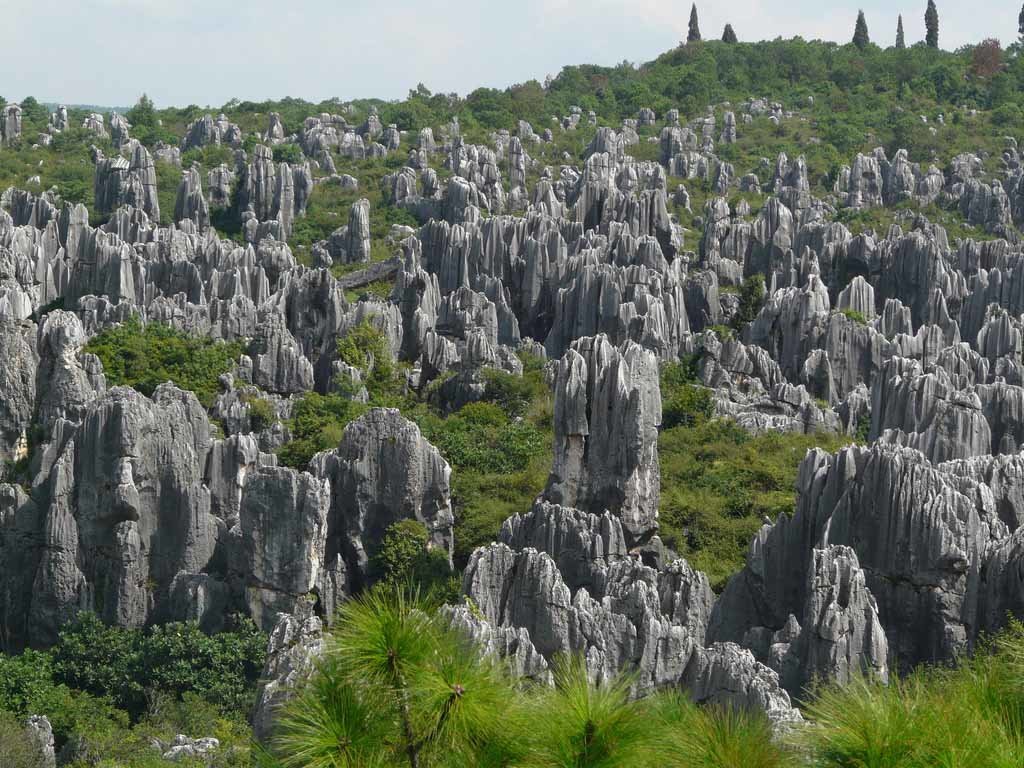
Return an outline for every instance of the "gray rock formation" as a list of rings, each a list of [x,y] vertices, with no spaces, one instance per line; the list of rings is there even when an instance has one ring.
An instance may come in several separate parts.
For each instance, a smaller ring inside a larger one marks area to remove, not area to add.
[[[424,524],[429,534],[429,544],[451,554],[453,545],[452,530],[454,521],[450,498],[450,467],[437,450],[423,437],[415,424],[403,418],[397,410],[376,408],[349,424],[337,450],[316,455],[310,463],[311,474],[330,482],[330,508],[325,561],[329,566],[339,559],[344,562],[351,588],[356,591],[372,579],[371,560],[388,526],[402,519],[414,519]]]
[[[327,249],[333,260],[337,263],[345,264],[366,262],[370,260],[371,241],[370,236],[370,204],[367,199],[362,198],[350,208],[348,224],[333,232],[327,243]]]
[[[260,679],[252,720],[255,739],[267,744],[273,733],[273,719],[275,711],[291,697],[295,689],[315,671],[317,661],[326,649],[320,620],[313,612],[311,602],[300,602],[296,614],[284,614],[280,616],[269,638],[266,663]]]
[[[207,200],[203,195],[199,171],[194,168],[184,172],[178,187],[174,215],[175,222],[179,223],[186,219],[190,219],[194,222],[197,229],[201,231],[206,229],[210,222]]]
[[[887,641],[891,658],[904,668],[923,662],[947,659],[971,648],[976,637],[979,578],[988,541],[1006,532],[991,503],[973,482],[932,465],[917,451],[879,442],[868,448],[848,447],[831,456],[814,449],[799,468],[797,511],[763,528],[752,544],[745,569],[731,579],[715,606],[708,630],[708,639],[741,642],[752,632],[777,632],[785,627],[790,616],[827,616],[847,633],[816,634],[807,641],[820,659],[846,659],[846,664],[882,672],[882,640]],[[835,584],[851,585],[836,606],[831,597]],[[874,606],[885,637],[879,634],[873,620]],[[835,546],[849,548],[819,555],[815,552]],[[859,662],[850,653],[859,648]],[[917,574],[930,573],[924,583]]]
[[[597,513],[610,510],[620,517],[631,543],[644,540],[656,530],[660,483],[660,473],[657,454],[657,429],[661,422],[661,405],[657,360],[653,354],[629,341],[621,351],[613,347],[605,335],[577,340],[558,363],[555,378],[555,457],[545,495],[550,501]]]
[[[26,722],[26,730],[30,739],[38,751],[38,768],[55,768],[56,764],[55,746],[53,729],[49,719],[45,716],[31,715]]]
[[[6,104],[0,112],[0,145],[11,145],[20,139],[22,131],[22,111],[20,106],[16,104]]]

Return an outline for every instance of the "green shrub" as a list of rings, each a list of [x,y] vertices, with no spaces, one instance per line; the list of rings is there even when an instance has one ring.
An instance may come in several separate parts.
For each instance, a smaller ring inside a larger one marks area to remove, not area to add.
[[[754,320],[760,311],[766,292],[764,276],[760,273],[745,277],[739,291],[740,302],[738,311],[732,322],[733,329],[740,330],[748,323]]]
[[[526,468],[532,458],[544,452],[547,442],[544,434],[528,421],[510,421],[500,407],[490,403],[472,403],[445,419],[432,414],[422,413],[413,415],[425,437],[436,446],[457,472],[462,471],[509,474],[521,471]]]
[[[682,693],[663,693],[655,696],[650,707],[664,737],[659,756],[666,765],[684,768],[781,768],[800,764],[793,753],[773,735],[771,724],[763,713],[726,707],[697,707]]]
[[[210,635],[203,634],[195,624],[173,623],[155,627],[147,631],[107,627],[94,614],[82,614],[75,623],[64,629],[52,651],[54,682],[100,697],[105,697],[137,719],[145,712],[147,692],[156,691],[177,696],[192,692],[227,712],[246,712],[251,705],[255,684],[264,664],[266,639],[247,618],[238,620],[232,630]]]
[[[660,386],[662,398],[662,425],[665,430],[680,426],[694,426],[712,417],[714,412],[712,391],[700,385],[697,377],[696,358],[691,357],[679,362],[663,363],[660,373]]]
[[[458,598],[461,584],[459,579],[455,576],[449,563],[447,553],[440,549],[428,547],[429,535],[425,526],[416,520],[406,519],[392,524],[388,527],[377,551],[372,558],[377,578],[385,585],[392,588],[408,587],[441,602],[451,602]]]
[[[274,162],[279,163],[283,162],[292,165],[300,165],[304,160],[304,156],[301,148],[298,144],[288,143],[275,145],[272,150]]]
[[[839,310],[840,313],[856,323],[862,325],[867,325],[868,321],[864,314],[859,311],[847,308]]]
[[[41,764],[39,749],[27,734],[24,723],[9,712],[0,710],[0,764],[6,768],[38,768]]]
[[[426,527],[416,520],[406,519],[392,524],[387,528],[378,550],[373,559],[378,578],[387,583],[394,584],[407,582],[411,577],[414,565],[420,554],[426,550],[429,537]]]
[[[858,416],[856,431],[854,437],[855,442],[859,444],[868,444],[871,426],[871,413],[866,410]]]
[[[722,325],[712,325],[706,329],[714,333],[720,341],[724,342],[733,338],[734,336],[734,330],[728,326]]]
[[[379,400],[397,394],[401,389],[400,374],[393,361],[388,341],[383,332],[378,329],[368,321],[363,321],[338,339],[337,346],[338,359],[360,370],[365,385],[373,400]]]
[[[993,645],[983,648],[972,658],[962,658],[958,668],[920,668],[903,679],[884,684],[862,677],[842,686],[834,684],[820,687],[807,705],[807,715],[817,726],[795,733],[795,739],[817,767],[842,768],[854,765],[901,768],[930,768],[934,766],[971,766],[999,768],[1019,765],[1024,749],[1024,678],[1016,662],[1024,651],[1024,629],[1015,621]]]
[[[210,407],[220,389],[219,376],[232,370],[236,360],[245,350],[240,342],[225,342],[193,337],[162,324],[151,322],[143,326],[134,319],[102,332],[89,341],[84,351],[97,355],[102,363],[108,384],[114,386],[129,386],[150,397],[160,384],[170,381],[180,388],[194,392],[204,406]]]
[[[742,567],[751,540],[762,524],[764,516],[773,520],[783,512],[792,512],[796,498],[795,483],[799,465],[810,448],[819,447],[832,451],[849,441],[846,437],[826,434],[809,435],[774,432],[753,436],[730,420],[710,419],[664,430],[659,437],[659,457],[662,487],[660,514],[660,534],[667,544],[689,560],[692,566],[707,573],[714,588],[720,589],[728,578]]]
[[[269,401],[257,396],[258,397],[247,398],[246,401],[248,408],[251,430],[259,432],[271,426],[276,419],[276,414],[273,407]]]
[[[485,382],[484,401],[498,405],[509,417],[521,417],[525,415],[532,401],[538,394],[535,381],[525,376],[517,376],[494,368],[485,368],[482,373]]]
[[[316,453],[337,448],[341,441],[346,425],[366,412],[368,407],[339,394],[321,395],[313,391],[305,394],[294,403],[291,418],[288,423],[291,438],[277,453],[282,465],[304,470]]]
[[[54,685],[52,662],[50,654],[28,649],[18,655],[0,655],[0,710],[12,712],[20,716],[35,714],[31,710],[33,703],[46,696]]]

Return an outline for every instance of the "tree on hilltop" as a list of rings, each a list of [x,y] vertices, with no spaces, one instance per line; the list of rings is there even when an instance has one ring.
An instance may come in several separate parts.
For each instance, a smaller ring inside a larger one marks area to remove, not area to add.
[[[865,17],[863,10],[859,10],[855,27],[855,31],[852,43],[863,51],[870,43],[869,33]]]
[[[691,10],[687,40],[688,43],[701,41],[701,34],[699,28],[697,9],[695,3],[693,3]]]
[[[933,0],[929,0],[925,15],[926,33],[926,43],[928,47],[934,48],[938,48],[939,34],[939,20],[936,6]]]

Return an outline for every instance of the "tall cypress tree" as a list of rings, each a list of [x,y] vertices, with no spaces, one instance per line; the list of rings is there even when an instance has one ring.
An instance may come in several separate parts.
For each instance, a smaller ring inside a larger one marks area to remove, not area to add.
[[[723,42],[732,44],[738,42],[737,36],[731,24],[727,23],[724,29],[722,39]]]
[[[902,19],[902,15],[899,15],[896,36],[895,48],[902,50],[906,48],[904,29]]]
[[[1024,7],[1023,5],[1018,19],[1019,23],[1018,31],[1020,36],[1024,39]]]
[[[699,28],[698,18],[696,5],[694,1],[691,10],[687,42],[694,42],[702,40]]]
[[[864,12],[860,9],[857,19],[852,43],[862,50],[866,48],[870,43],[869,34]]]
[[[928,0],[928,6],[925,14],[926,32],[926,44],[932,48],[938,48],[939,34],[939,19],[934,0]]]

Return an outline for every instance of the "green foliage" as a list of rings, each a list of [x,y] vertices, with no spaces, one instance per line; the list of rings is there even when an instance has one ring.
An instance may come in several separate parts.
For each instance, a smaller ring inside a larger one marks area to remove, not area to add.
[[[544,452],[547,444],[544,434],[528,420],[510,420],[501,408],[491,403],[470,403],[446,419],[430,413],[419,413],[413,415],[425,437],[436,446],[456,471],[509,474],[521,471],[527,467],[531,460]]]
[[[365,385],[373,400],[378,400],[389,395],[398,394],[402,388],[399,373],[394,364],[388,341],[383,332],[367,321],[363,321],[338,339],[337,346],[338,359],[360,371]]]
[[[194,625],[170,624],[147,631],[104,627],[92,614],[83,614],[77,623],[65,628],[55,646],[45,653],[28,650],[17,656],[0,655],[0,709],[22,719],[30,714],[47,715],[53,727],[58,752],[65,747],[74,757],[75,768],[98,765],[157,768],[159,755],[150,746],[153,737],[169,741],[178,733],[217,736],[223,745],[212,768],[241,768],[248,763],[248,729],[244,722],[253,701],[256,681],[264,664],[266,638],[247,619],[216,636],[205,636]],[[7,766],[5,753],[4,722],[0,722],[0,764]]]
[[[854,436],[854,441],[859,444],[868,444],[871,426],[871,413],[866,410],[858,417],[856,429]]]
[[[0,710],[0,764],[6,768],[38,768],[41,763],[38,747],[29,737],[22,722],[9,712]]]
[[[858,14],[855,26],[855,30],[852,43],[859,49],[863,50],[870,45],[869,33],[865,17],[862,9]]]
[[[468,765],[516,768],[663,766],[667,768],[854,768],[933,768],[937,766],[1017,767],[1024,745],[1024,626],[1016,622],[972,658],[961,659],[958,667],[924,668],[886,685],[863,677],[844,684],[827,684],[808,691],[804,703],[808,721],[780,737],[762,713],[694,705],[679,691],[665,691],[637,701],[630,694],[630,677],[594,683],[581,656],[555,657],[553,687],[514,685],[502,663],[479,653],[424,604],[395,589],[374,590],[342,607],[322,666],[283,711],[273,745],[281,768],[417,765],[426,768]]]
[[[253,688],[264,664],[266,637],[247,619],[239,619],[232,630],[210,635],[203,634],[195,624],[167,624],[145,631],[108,627],[92,614],[83,614],[75,623],[62,631],[58,642],[51,651],[54,682],[109,700],[136,719],[145,712],[147,693],[154,690],[175,697],[191,692],[226,712],[245,713],[252,704]]]
[[[698,708],[683,694],[670,692],[657,695],[652,703],[653,715],[657,722],[661,736],[658,755],[665,764],[682,768],[781,768],[797,764],[793,752],[775,738],[770,723],[763,713],[725,707]]]
[[[755,319],[762,306],[766,292],[764,276],[759,273],[745,277],[741,285],[739,294],[740,300],[739,309],[732,323],[734,329],[739,330]]]
[[[304,161],[304,155],[301,148],[298,144],[288,143],[273,146],[273,160],[278,163],[283,162],[293,165],[300,164]]]
[[[934,0],[928,0],[928,3],[925,15],[926,33],[926,46],[932,49],[937,49],[939,42],[939,19]]]
[[[722,42],[728,44],[734,44],[738,42],[738,38],[731,24],[727,23],[725,26],[723,31]]]
[[[596,685],[589,679],[584,657],[578,656],[557,658],[554,669],[555,687],[538,694],[536,703],[530,702],[532,733],[529,739],[530,753],[526,765],[565,768],[640,768],[661,761],[656,749],[660,733],[659,723],[649,716],[647,702],[633,700],[630,694],[630,679],[625,677]]]
[[[753,436],[729,420],[696,420],[692,426],[683,425],[664,430],[659,437],[659,455],[662,484],[660,516],[660,534],[667,544],[689,560],[692,566],[706,572],[714,588],[720,589],[729,576],[741,568],[751,539],[760,527],[765,516],[773,520],[780,514],[792,512],[795,501],[795,482],[799,465],[808,450],[817,446],[832,452],[848,441],[840,436],[769,433]]]
[[[356,303],[361,300],[368,299],[388,300],[392,292],[394,284],[392,280],[379,280],[357,289],[352,289],[346,290],[346,299],[352,303]],[[361,265],[342,265],[346,267],[351,266],[363,266]]]
[[[960,668],[921,668],[905,679],[885,684],[861,677],[844,686],[830,685],[818,690],[806,711],[818,727],[801,730],[796,739],[819,767],[828,768],[858,765],[882,768],[923,768],[935,766],[982,766],[994,768],[1019,765],[1024,749],[1024,677],[1020,662],[1024,647],[1024,628],[1016,621],[994,644],[968,659],[962,659]]]
[[[542,369],[536,368],[524,370],[524,375],[518,376],[496,369],[488,368],[483,371],[485,386],[483,400],[496,405],[502,409],[507,416],[517,418],[525,415],[534,401],[548,395],[548,389],[543,379]]]
[[[375,591],[343,605],[331,639],[330,652],[311,683],[283,711],[275,736],[275,751],[282,768],[327,768],[406,765],[414,766],[481,765],[476,758],[485,754],[504,758],[493,764],[506,766],[515,749],[515,693],[504,669],[494,660],[486,658],[442,622],[435,620],[423,605],[394,590]]]
[[[85,351],[97,355],[102,363],[108,383],[113,386],[131,386],[149,397],[161,383],[170,381],[182,389],[193,391],[202,404],[209,408],[220,389],[219,376],[232,370],[235,361],[245,350],[240,342],[227,343],[206,338],[193,337],[163,324],[152,322],[142,326],[137,320],[133,319],[114,328],[101,332],[86,345]]]
[[[423,523],[408,519],[394,523],[388,527],[377,551],[373,556],[373,562],[377,577],[383,584],[391,588],[409,587],[440,602],[451,602],[458,599],[461,583],[452,570],[445,551],[429,547],[429,534]]]
[[[125,115],[128,122],[132,124],[133,129],[156,126],[158,121],[154,102],[144,92],[137,102]]]
[[[725,325],[712,325],[707,327],[708,330],[716,334],[719,340],[724,342],[734,337],[734,329]]]
[[[273,407],[269,401],[260,397],[251,397],[249,398],[244,398],[247,404],[250,423],[252,430],[258,432],[268,428],[273,424],[276,418],[276,414]]]
[[[16,656],[0,655],[0,710],[12,712],[19,715],[32,714],[31,709],[33,704],[45,697],[53,686],[52,660],[49,654],[29,649]]]
[[[351,421],[365,413],[366,406],[339,394],[321,395],[313,391],[305,394],[294,403],[291,418],[288,424],[291,438],[278,452],[278,459],[282,465],[304,470],[316,453],[336,448],[341,442],[345,426]]]
[[[840,313],[856,323],[862,325],[867,325],[867,319],[862,312],[848,308],[839,310]]]
[[[662,425],[665,430],[681,425],[690,426],[702,423],[713,416],[713,401],[711,391],[700,385],[697,376],[695,357],[662,365],[660,375],[660,386],[662,397]]]

